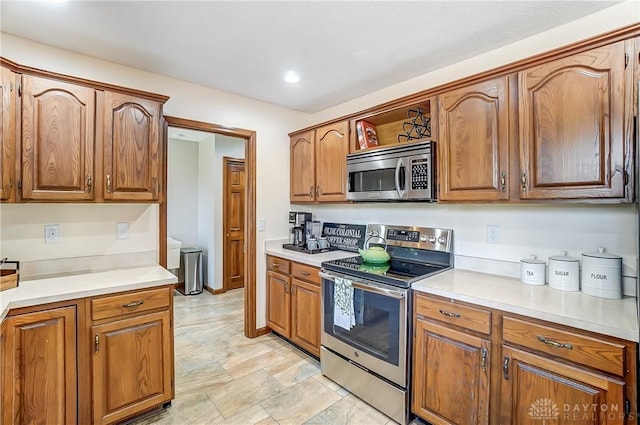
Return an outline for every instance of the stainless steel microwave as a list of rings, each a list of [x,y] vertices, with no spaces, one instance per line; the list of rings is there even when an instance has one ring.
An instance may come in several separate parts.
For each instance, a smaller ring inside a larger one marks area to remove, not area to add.
[[[429,141],[421,141],[416,143],[397,145],[390,147],[355,153],[347,155],[347,199],[355,201],[425,201],[432,202],[436,201],[435,180],[435,142]]]

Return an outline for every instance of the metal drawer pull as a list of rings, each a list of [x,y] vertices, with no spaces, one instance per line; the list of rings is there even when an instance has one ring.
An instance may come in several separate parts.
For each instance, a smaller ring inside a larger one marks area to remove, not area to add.
[[[559,348],[572,349],[572,344],[561,343],[553,340],[548,339],[542,336],[536,336],[539,341],[551,346]]]
[[[122,307],[127,308],[135,307],[140,305],[144,304],[144,301],[135,301],[137,302],[132,302],[123,304]]]
[[[310,274],[309,272],[305,271],[301,271],[301,274],[305,276],[309,276]]]
[[[441,309],[439,309],[439,312],[444,315],[449,317],[456,318],[460,318],[461,316],[460,314],[456,313],[448,312]]]
[[[279,263],[272,263],[272,267],[278,268],[280,265]]]

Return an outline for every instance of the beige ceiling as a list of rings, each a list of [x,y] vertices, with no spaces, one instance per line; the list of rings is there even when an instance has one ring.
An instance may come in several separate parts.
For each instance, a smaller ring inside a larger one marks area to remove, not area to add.
[[[114,1],[50,2],[1,0],[0,5],[0,27],[3,32],[105,60],[223,90],[288,108],[313,113],[374,91],[513,42],[614,5],[620,1],[358,1]],[[296,86],[283,82],[283,73],[289,69],[296,69],[303,78]]]

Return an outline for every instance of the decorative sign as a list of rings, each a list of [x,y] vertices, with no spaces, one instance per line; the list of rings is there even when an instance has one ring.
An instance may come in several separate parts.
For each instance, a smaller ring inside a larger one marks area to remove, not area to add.
[[[324,223],[322,233],[327,239],[330,245],[339,249],[349,251],[356,251],[360,248],[363,248],[366,234],[366,225],[335,223]]]

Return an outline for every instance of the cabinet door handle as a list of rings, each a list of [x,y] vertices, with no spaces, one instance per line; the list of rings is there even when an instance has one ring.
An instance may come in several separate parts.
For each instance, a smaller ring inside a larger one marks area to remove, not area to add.
[[[144,304],[144,301],[135,301],[133,302],[122,304],[122,307],[126,308],[130,308],[138,306]]]
[[[542,336],[537,336],[538,341],[551,346],[559,348],[563,348],[571,350],[573,348],[572,344],[562,343],[549,339],[546,338]]]
[[[95,334],[94,341],[94,349],[95,353],[98,353],[99,351],[99,335],[97,334]]]
[[[459,318],[462,316],[458,313],[456,313],[445,311],[446,310],[439,309],[439,312],[443,315],[454,318]]]
[[[526,179],[526,170],[523,170],[521,174],[521,189],[522,191],[526,191],[527,190]]]
[[[486,372],[486,364],[488,353],[487,349],[486,348],[482,348],[481,355],[481,359],[480,363],[481,369],[483,372]]]
[[[90,174],[89,173],[86,177],[86,189],[89,194],[92,190],[92,175]]]
[[[106,188],[108,193],[111,193],[112,186],[111,181],[111,176],[109,173],[106,177]]]
[[[317,185],[316,188],[316,197],[320,196],[322,193],[319,185]]]
[[[314,196],[314,187],[313,184],[310,188],[309,192],[309,196],[312,197]]]
[[[503,375],[505,380],[509,380],[509,357],[507,356],[504,357],[503,366]]]
[[[501,181],[500,179],[501,185],[501,191],[504,192],[506,191],[506,174],[507,173],[503,172],[501,174]]]

